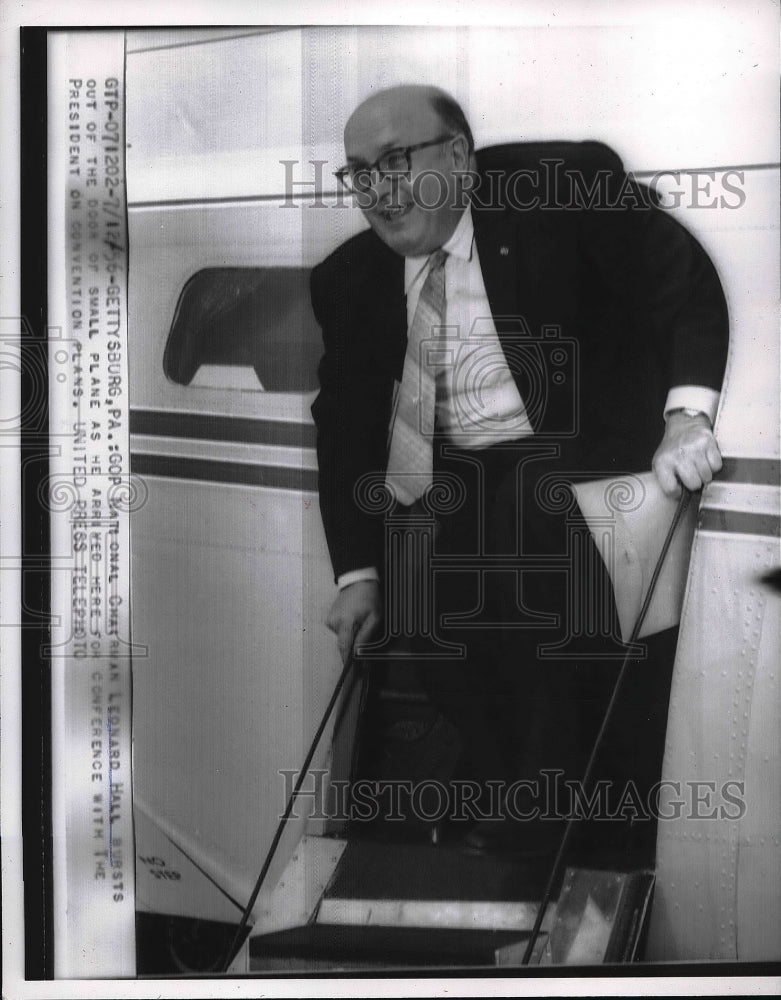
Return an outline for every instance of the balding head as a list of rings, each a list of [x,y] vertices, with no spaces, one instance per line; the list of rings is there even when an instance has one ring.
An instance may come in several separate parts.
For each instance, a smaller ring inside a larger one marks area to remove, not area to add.
[[[348,165],[355,169],[372,165],[390,150],[426,144],[411,153],[409,174],[377,178],[369,196],[361,198],[361,206],[373,229],[392,249],[405,256],[426,254],[440,246],[452,235],[463,209],[458,193],[459,185],[458,175],[471,167],[471,135],[460,108],[443,90],[429,86],[400,86],[377,92],[362,103],[348,119],[344,136]],[[465,128],[456,127],[462,122]]]
[[[465,136],[470,153],[475,149],[471,129],[462,109],[452,96],[440,88],[428,85],[403,85],[380,91],[366,99],[351,115],[345,127],[345,144],[352,124],[360,128],[362,117],[378,115],[385,118],[391,115],[405,116],[415,109],[422,112],[427,109],[433,112],[442,131],[454,135],[461,134]]]

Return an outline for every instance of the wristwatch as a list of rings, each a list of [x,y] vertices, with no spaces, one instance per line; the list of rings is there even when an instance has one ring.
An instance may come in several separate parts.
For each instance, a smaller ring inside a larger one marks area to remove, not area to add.
[[[665,415],[665,419],[674,414],[681,413],[688,417],[695,417],[701,415],[708,416],[701,410],[688,407],[677,407],[668,411]]]

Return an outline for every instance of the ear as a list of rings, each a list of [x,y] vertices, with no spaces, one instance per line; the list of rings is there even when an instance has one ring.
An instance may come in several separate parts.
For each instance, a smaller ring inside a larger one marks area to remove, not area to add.
[[[470,156],[466,137],[460,134],[453,140],[451,147],[454,167],[459,170],[465,170],[469,169],[470,161]]]

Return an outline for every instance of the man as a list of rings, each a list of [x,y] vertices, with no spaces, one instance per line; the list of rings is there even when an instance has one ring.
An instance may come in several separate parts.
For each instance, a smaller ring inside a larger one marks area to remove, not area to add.
[[[712,429],[728,344],[726,309],[718,278],[697,242],[658,209],[640,206],[559,210],[543,197],[525,209],[483,168],[462,110],[447,94],[435,88],[406,86],[378,92],[358,107],[344,128],[347,165],[339,174],[358,199],[371,228],[341,246],[312,273],[312,303],[325,338],[320,392],[312,408],[318,430],[321,509],[339,590],[328,618],[343,658],[383,632],[385,556],[387,517],[362,500],[359,487],[373,474],[383,476],[401,511],[419,512],[432,480],[461,484],[460,505],[437,515],[435,555],[456,560],[433,576],[438,637],[460,651],[447,665],[422,659],[430,689],[463,735],[469,774],[512,780],[519,771],[559,765],[577,777],[599,710],[580,728],[584,691],[601,704],[606,680],[594,664],[605,646],[605,634],[585,651],[586,666],[543,664],[539,644],[567,637],[549,626],[561,621],[570,591],[594,583],[579,575],[546,572],[545,556],[553,561],[567,551],[567,534],[579,513],[571,497],[565,518],[545,496],[557,477],[574,481],[653,468],[665,493],[699,489],[720,469],[721,459]],[[539,567],[519,578],[493,571],[492,554],[540,555]],[[548,361],[542,330],[567,349]],[[485,573],[462,572],[473,555],[487,557]],[[608,596],[603,616],[616,616]]]

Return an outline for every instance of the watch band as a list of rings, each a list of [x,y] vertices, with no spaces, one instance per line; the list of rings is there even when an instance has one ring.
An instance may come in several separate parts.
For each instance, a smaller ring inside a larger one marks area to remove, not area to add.
[[[708,417],[703,411],[695,408],[685,407],[677,407],[668,411],[665,415],[665,419],[674,414],[681,413],[688,417],[693,417],[701,415]]]

